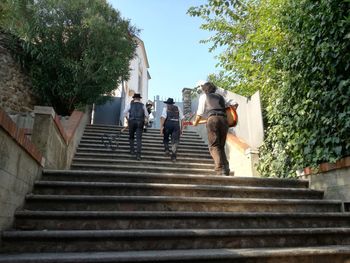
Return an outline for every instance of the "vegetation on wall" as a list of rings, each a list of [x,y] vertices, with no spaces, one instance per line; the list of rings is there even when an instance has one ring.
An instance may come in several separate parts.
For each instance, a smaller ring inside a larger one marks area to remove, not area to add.
[[[258,168],[262,175],[268,176],[287,177],[294,176],[297,169],[316,165],[323,162],[333,162],[342,157],[350,155],[350,5],[350,0],[321,0],[316,2],[309,0],[209,0],[207,4],[189,9],[190,15],[202,17],[206,22],[201,27],[206,30],[213,31],[214,35],[210,40],[213,44],[212,50],[222,45],[226,49],[219,57],[219,64],[224,68],[224,72],[208,77],[220,86],[245,96],[250,95],[258,89],[262,91],[266,134],[264,143],[260,150],[260,163]]]
[[[282,177],[288,175],[293,177],[296,169],[316,165],[323,162],[334,162],[342,157],[350,155],[350,11],[350,2],[342,0],[323,0],[315,2],[308,0],[288,1],[284,8],[280,23],[288,36],[288,43],[286,55],[283,60],[283,69],[287,74],[278,92],[278,97],[269,104],[268,110],[269,129],[263,146],[261,150],[260,173]]]
[[[34,91],[39,95],[43,104],[50,105],[60,114],[66,115],[73,111],[76,107],[93,103],[103,96],[111,93],[122,80],[129,78],[129,62],[134,57],[137,43],[133,36],[139,32],[135,27],[131,26],[129,21],[122,19],[119,12],[111,7],[105,0],[5,0],[3,7],[8,13],[0,22],[4,29],[20,38],[24,52],[23,60],[29,69],[32,78]]]

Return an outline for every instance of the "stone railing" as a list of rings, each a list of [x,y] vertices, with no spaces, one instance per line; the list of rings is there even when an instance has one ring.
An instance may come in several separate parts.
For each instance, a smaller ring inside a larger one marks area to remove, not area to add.
[[[313,169],[309,167],[305,168],[302,177],[309,180],[310,188],[324,191],[324,199],[339,199],[343,201],[348,204],[350,204],[350,156],[339,160],[334,163],[321,163],[318,167]],[[346,205],[345,209],[346,208],[350,209],[350,205]]]
[[[258,162],[258,152],[251,149],[251,148],[248,144],[244,142],[244,140],[239,138],[230,131],[228,132],[226,141],[225,150],[230,166],[230,170],[234,172],[235,176],[259,176],[259,175],[256,169],[256,166]],[[206,144],[208,144],[207,130],[205,124],[201,124],[195,127],[193,126],[186,126],[186,129],[189,130],[195,131],[199,134]]]
[[[31,191],[35,180],[39,179],[44,163],[44,158],[42,154],[38,149],[27,137],[22,129],[18,128],[4,110],[0,108],[0,208],[0,230],[10,227],[12,224],[15,210],[22,205],[26,194]]]
[[[12,225],[15,211],[23,205],[26,193],[31,192],[35,181],[39,179],[42,173],[42,169],[66,169],[70,166],[73,155],[83,133],[84,129],[90,118],[88,110],[86,113],[75,111],[65,123],[64,127],[56,114],[51,107],[35,107],[35,115],[33,129],[31,133],[32,139],[30,140],[26,133],[27,128],[18,128],[9,115],[0,107],[0,208],[0,231],[4,229],[8,228]]]
[[[89,114],[78,111],[74,111],[70,117],[65,123],[64,128],[58,116],[55,112],[52,107],[35,106],[34,111],[35,115],[35,119],[32,134],[32,140],[45,157],[46,161],[45,168],[50,169],[69,169],[76,148],[81,138],[85,127],[89,120]]]

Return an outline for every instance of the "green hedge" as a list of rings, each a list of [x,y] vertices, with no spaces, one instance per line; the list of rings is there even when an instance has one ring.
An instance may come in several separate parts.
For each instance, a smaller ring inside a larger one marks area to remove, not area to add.
[[[266,139],[261,149],[261,154],[259,170],[263,175],[280,177],[295,176],[295,170],[308,166],[314,166],[323,162],[334,162],[342,157],[350,155],[350,0],[324,0],[316,1],[308,0],[296,1],[287,1],[280,17],[280,25],[288,37],[281,69],[286,73],[277,92],[276,99],[272,100],[267,109],[268,127]]]

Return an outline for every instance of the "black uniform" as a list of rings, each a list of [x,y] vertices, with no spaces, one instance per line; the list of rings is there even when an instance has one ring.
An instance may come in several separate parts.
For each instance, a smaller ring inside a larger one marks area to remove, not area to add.
[[[169,136],[171,136],[172,149],[171,154],[171,158],[172,160],[176,160],[176,154],[180,139],[180,126],[179,122],[180,122],[179,110],[177,106],[176,105],[168,104],[167,107],[167,115],[166,119],[164,123],[164,128],[163,135],[164,133],[163,141],[165,149],[165,152],[168,153],[169,151]]]
[[[139,160],[141,157],[141,150],[142,144],[141,142],[144,123],[145,117],[144,108],[144,104],[140,102],[136,102],[132,101],[130,105],[129,116],[128,124],[129,128],[129,134],[130,150],[131,154],[135,153],[134,145],[135,131],[136,133],[136,139],[137,145],[136,152],[136,156]]]

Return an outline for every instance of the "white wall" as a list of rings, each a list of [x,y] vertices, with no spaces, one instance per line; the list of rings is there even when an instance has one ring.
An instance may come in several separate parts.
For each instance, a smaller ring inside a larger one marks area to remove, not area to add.
[[[234,134],[238,137],[242,139],[250,146],[252,150],[257,150],[261,145],[263,141],[264,137],[263,123],[261,107],[260,96],[260,92],[258,91],[250,97],[245,97],[234,93],[229,91],[218,88],[217,92],[225,97],[226,101],[232,100],[236,101],[239,105],[237,110],[238,118],[238,125],[234,128],[230,128],[230,132]],[[195,113],[197,109],[198,105],[198,97],[192,101],[192,112]]]
[[[233,129],[233,133],[238,137],[241,138],[254,150],[261,146],[264,138],[263,123],[261,106],[260,97],[260,92],[258,91],[250,97],[245,97],[226,90],[220,89],[219,87],[218,92],[224,96],[227,101],[231,99],[237,102],[239,105],[237,112],[239,118],[237,126]]]
[[[122,86],[121,85],[116,93],[116,97],[122,97],[122,101],[121,118],[119,119],[123,119],[122,116],[124,108],[132,99],[133,93],[140,93],[142,97],[142,102],[146,103],[148,99],[149,77],[148,69],[149,67],[147,56],[144,44],[141,40],[137,38],[138,45],[136,51],[136,55],[130,63],[130,77],[128,81],[124,82]],[[139,77],[141,75],[141,82],[139,85]]]
[[[130,79],[126,83],[126,94],[127,102],[130,102],[132,98],[131,97],[133,93],[140,93],[142,97],[142,101],[145,103],[148,99],[148,80],[149,82],[148,73],[148,69],[149,67],[146,53],[144,47],[142,40],[138,40],[139,45],[136,50],[136,55],[134,59],[130,63]],[[139,85],[139,77],[141,75],[141,82]]]

